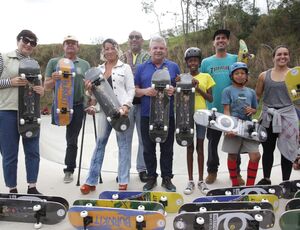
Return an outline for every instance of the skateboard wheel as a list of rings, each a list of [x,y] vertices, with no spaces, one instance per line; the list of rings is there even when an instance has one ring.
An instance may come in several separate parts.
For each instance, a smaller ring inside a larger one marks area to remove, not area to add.
[[[38,74],[38,80],[41,80],[42,79],[42,75],[40,74]]]
[[[25,124],[25,120],[21,118],[20,121],[20,125],[24,125]]]
[[[261,210],[261,207],[256,205],[252,208],[255,210]]]
[[[62,75],[62,71],[60,69],[58,72],[59,75]]]
[[[168,130],[168,126],[164,126],[164,131],[167,131]]]
[[[92,203],[88,203],[87,202],[86,207],[93,207]]]
[[[165,88],[168,90],[170,87],[170,85],[168,83]]]
[[[81,211],[80,213],[80,217],[84,218],[88,216],[88,211]]]
[[[144,216],[143,215],[139,215],[136,217],[136,221],[139,223],[143,222],[144,220]]]
[[[24,79],[22,80],[26,79],[26,75],[23,73],[20,74],[21,78],[22,79]]]
[[[205,221],[204,222],[204,218],[200,217],[197,217],[196,219],[196,223],[200,225],[203,225]]]
[[[154,126],[153,128],[153,125],[150,125],[149,128],[149,130],[153,130]]]
[[[268,192],[271,194],[275,194],[276,190],[275,192],[275,189],[271,188],[269,188]]]
[[[203,213],[207,211],[208,210],[204,207],[200,207],[199,210],[200,213]]]
[[[210,125],[215,125],[216,121],[214,120],[212,120],[208,123],[210,123]]]
[[[138,210],[144,211],[145,210],[145,206],[143,205],[139,205],[138,208]]]
[[[213,108],[211,109],[213,112],[217,112],[217,108]]]
[[[191,89],[192,93],[195,93],[195,88],[193,86]]]
[[[37,123],[40,124],[41,122],[41,118],[37,118]]]
[[[254,123],[258,123],[258,120],[256,119],[252,119],[253,124]]]
[[[190,134],[194,134],[194,129],[190,129]]]
[[[74,110],[72,109],[70,109],[70,114],[73,114]]]
[[[214,203],[218,203],[220,201],[216,200],[213,200],[210,202]]]
[[[57,115],[58,114],[60,113],[60,109],[58,107],[56,110]]]
[[[252,132],[251,135],[251,137],[257,137],[258,135],[258,133],[256,132]]]
[[[179,88],[176,88],[176,92],[179,93],[181,92],[181,87],[177,87]]]
[[[76,73],[74,71],[72,74],[72,77],[75,77],[76,75]]]
[[[226,192],[225,190],[225,195],[230,196],[228,195],[232,195],[232,192],[227,190]]]
[[[175,225],[177,225],[175,226],[179,229],[186,229],[186,225],[182,220],[178,220]]]
[[[113,194],[112,197],[113,200],[117,200],[119,197],[119,195],[117,194]]]
[[[255,216],[255,220],[259,222],[261,222],[263,220],[263,216],[259,214],[256,214]]]
[[[42,227],[42,223],[40,221],[39,223],[35,223],[34,226],[35,229],[40,229]]]
[[[179,134],[180,130],[178,127],[176,130],[176,134]]]
[[[300,183],[298,181],[296,184],[297,189],[298,188],[300,188]],[[299,160],[298,159],[298,161],[299,161]]]
[[[107,121],[110,122],[112,121],[111,117],[107,117]]]
[[[155,84],[152,84],[151,87],[152,88],[154,89],[155,88]]]
[[[167,201],[167,196],[161,196],[160,199],[160,201],[164,202]]]
[[[34,205],[33,207],[33,211],[37,212],[38,211],[41,209],[41,205],[37,204],[39,205]]]
[[[291,93],[293,96],[297,96],[297,91],[293,89],[292,91],[291,89]]]
[[[269,202],[268,199],[262,199],[261,202]]]

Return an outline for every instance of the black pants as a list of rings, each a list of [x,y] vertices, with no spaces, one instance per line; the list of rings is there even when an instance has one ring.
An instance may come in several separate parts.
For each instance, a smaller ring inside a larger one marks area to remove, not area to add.
[[[278,137],[278,133],[273,133],[272,126],[271,124],[269,128],[267,128],[267,132],[268,136],[267,141],[262,143],[263,149],[262,161],[264,178],[270,178],[273,165],[274,157],[274,151],[276,146],[276,142]],[[289,180],[291,174],[292,168],[292,162],[287,159],[281,154],[281,164],[282,176],[282,180]]]

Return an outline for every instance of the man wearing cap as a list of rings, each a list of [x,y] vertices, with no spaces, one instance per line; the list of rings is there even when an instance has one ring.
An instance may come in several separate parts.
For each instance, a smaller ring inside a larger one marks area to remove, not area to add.
[[[17,36],[17,49],[14,51],[0,55],[0,151],[2,155],[3,174],[6,186],[8,187],[10,193],[18,193],[17,186],[17,169],[19,146],[20,135],[18,131],[18,117],[17,113],[18,109],[18,86],[25,86],[28,82],[27,80],[20,77],[18,72],[19,64],[22,59],[30,57],[37,44],[37,37],[31,30],[22,30]],[[27,138],[22,137],[22,141],[25,157],[26,173],[28,186],[27,191],[28,194],[40,194],[36,187],[37,178],[38,178],[40,158],[39,147],[39,136]],[[44,88],[41,86],[34,86],[33,90],[42,96],[44,95]]]
[[[200,71],[204,73],[209,73],[213,78],[216,84],[212,89],[212,94],[214,99],[212,103],[207,103],[209,109],[217,108],[217,111],[223,113],[223,106],[221,102],[221,97],[223,89],[232,84],[229,75],[229,68],[233,63],[237,62],[237,55],[227,53],[227,48],[229,44],[230,31],[225,29],[220,29],[214,32],[213,39],[213,45],[215,49],[215,54],[207,58],[203,59],[201,64]],[[206,178],[206,183],[211,184],[215,182],[217,175],[219,163],[218,148],[218,144],[221,137],[222,132],[207,128],[208,148],[208,154],[207,167],[208,175]],[[240,155],[237,161],[238,168],[237,169],[238,179],[239,185],[244,185],[245,183],[243,179],[241,178],[239,166],[240,164]]]
[[[76,76],[75,74],[74,84],[73,115],[71,123],[66,127],[66,139],[67,145],[65,157],[65,163],[66,167],[64,170],[64,182],[69,183],[73,181],[73,174],[76,167],[77,148],[78,136],[81,129],[84,112],[84,106],[83,104],[85,95],[84,86],[84,75],[86,71],[90,68],[90,64],[86,61],[82,59],[77,56],[79,49],[79,44],[76,36],[69,35],[64,38],[63,43],[64,56],[50,59],[47,65],[45,73],[45,89],[49,90],[53,89],[55,85],[55,81],[62,77],[56,70],[57,62],[62,58],[67,58],[73,61],[75,68]]]

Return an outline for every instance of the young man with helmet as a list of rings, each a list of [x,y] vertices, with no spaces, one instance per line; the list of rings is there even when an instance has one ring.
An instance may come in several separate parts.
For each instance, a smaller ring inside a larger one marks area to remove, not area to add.
[[[256,94],[254,90],[245,86],[245,85],[248,80],[248,68],[246,64],[241,62],[236,62],[230,66],[229,70],[230,74],[230,77],[232,81],[232,85],[227,87],[223,90],[222,97],[221,101],[224,107],[224,114],[236,117],[243,120],[251,120],[251,116],[256,113],[257,103]],[[250,186],[254,185],[256,177],[260,156],[258,147],[260,143],[256,141],[246,139],[236,136],[234,132],[226,132],[225,135],[222,148],[222,151],[228,152],[228,157],[227,164],[230,176],[232,182],[232,186],[239,186],[236,169],[237,167],[237,157],[239,154],[248,153],[250,158],[249,160],[247,172],[247,180],[246,185]]]

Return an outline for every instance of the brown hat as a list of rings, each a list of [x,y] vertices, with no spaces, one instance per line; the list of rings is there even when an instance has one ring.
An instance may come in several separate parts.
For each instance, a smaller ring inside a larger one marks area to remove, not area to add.
[[[75,36],[71,35],[67,35],[64,39],[63,42],[64,44],[64,42],[69,40],[78,42],[77,38]]]
[[[213,36],[213,41],[217,35],[222,34],[226,35],[227,39],[229,39],[230,35],[230,31],[225,29],[220,29],[216,31],[215,32]]]

